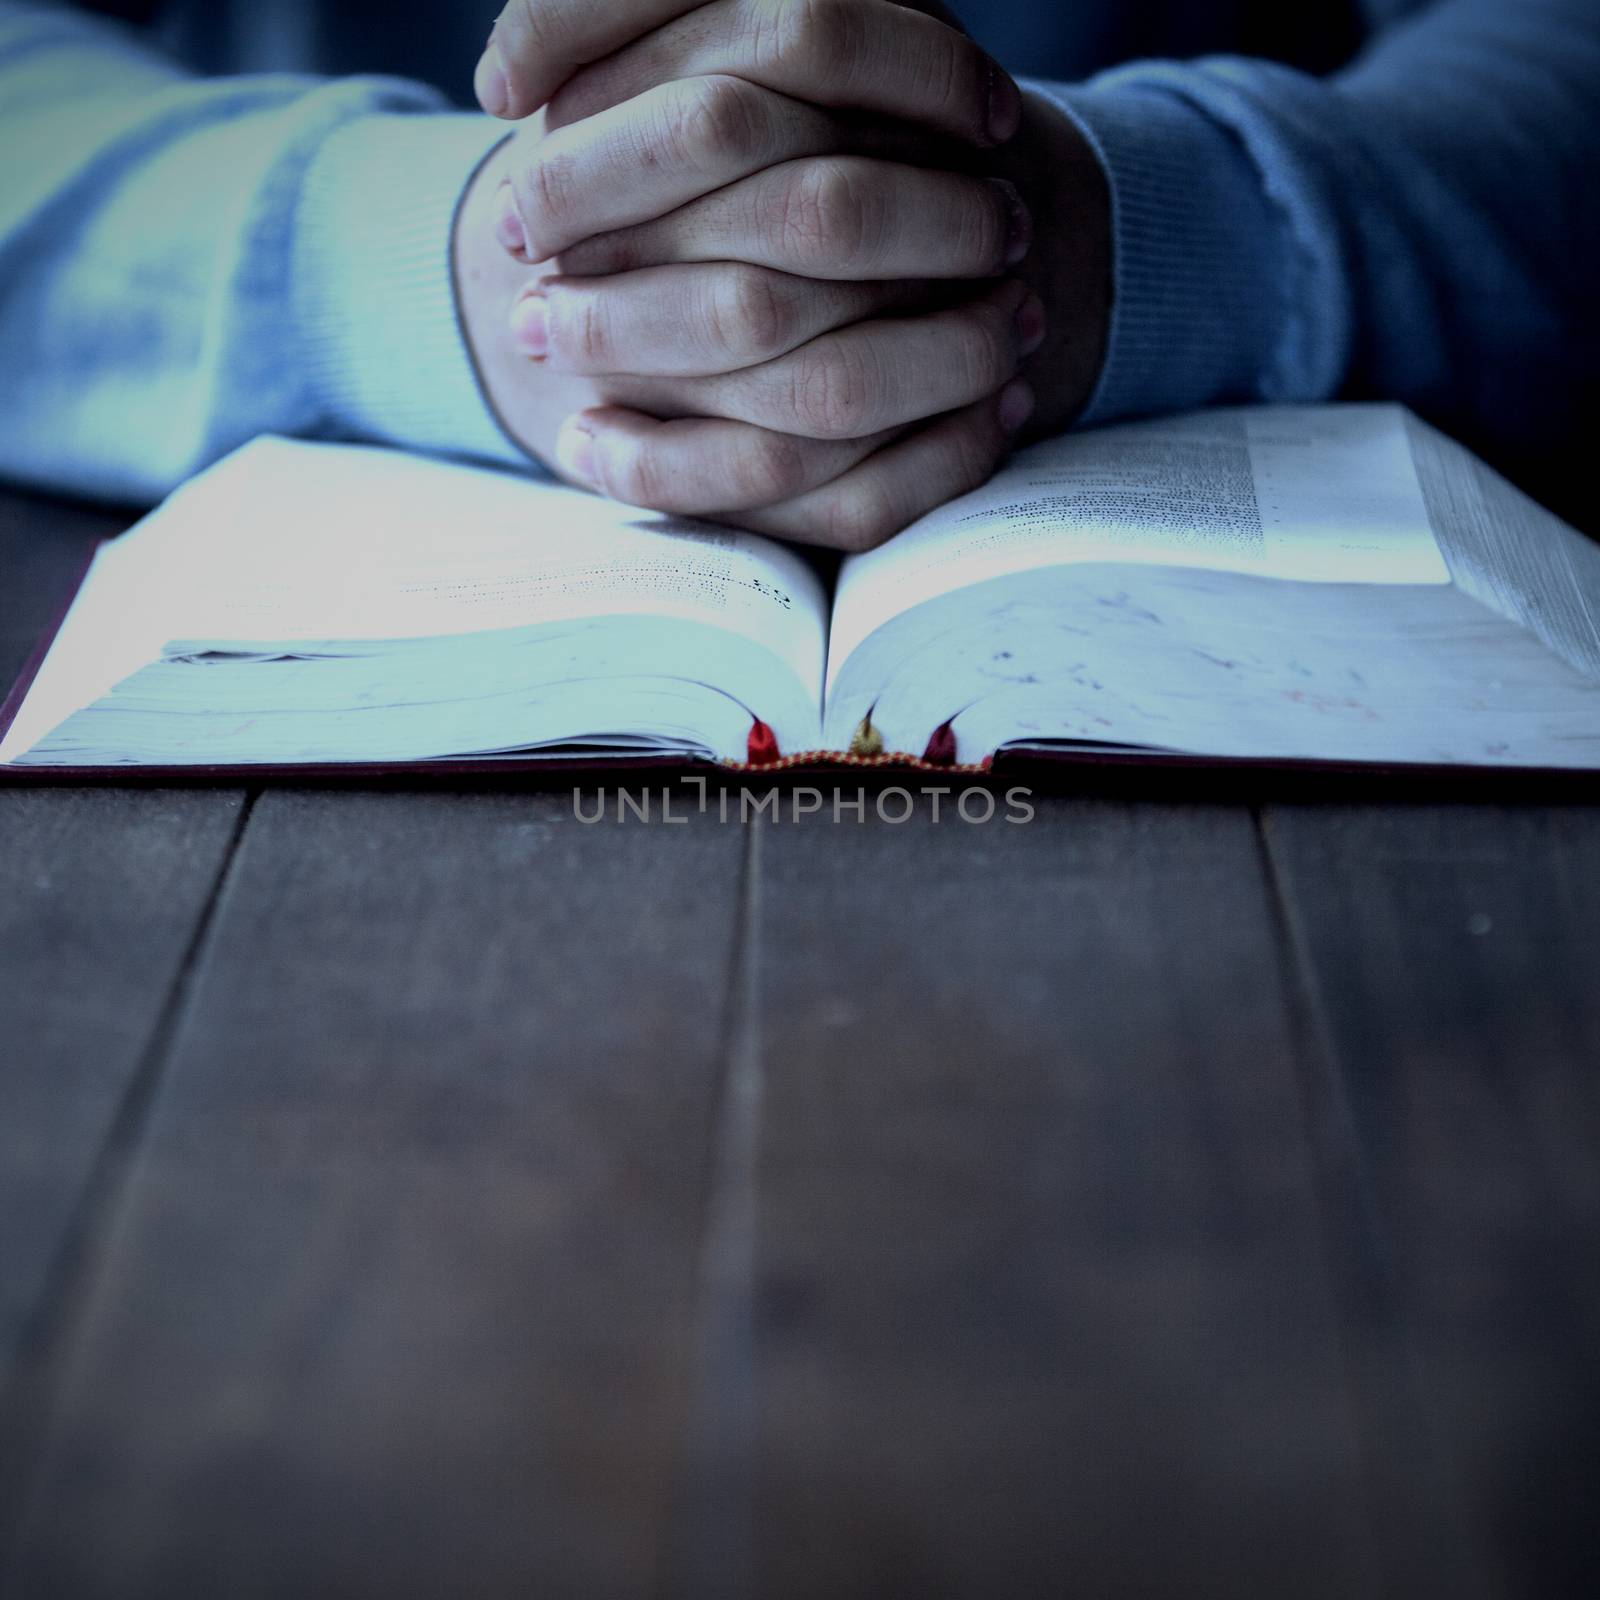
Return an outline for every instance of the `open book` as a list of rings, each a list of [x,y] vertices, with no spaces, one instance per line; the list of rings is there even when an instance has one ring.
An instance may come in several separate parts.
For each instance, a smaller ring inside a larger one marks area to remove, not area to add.
[[[1074,435],[1027,450],[984,488],[940,509],[879,550],[847,559],[831,584],[801,554],[761,538],[631,510],[539,481],[373,449],[259,439],[193,481],[97,557],[0,744],[0,763],[56,768],[299,766],[660,756],[734,764],[829,756],[982,764],[1004,749],[1181,752],[1210,758],[1600,768],[1600,551],[1397,406],[1222,409]]]

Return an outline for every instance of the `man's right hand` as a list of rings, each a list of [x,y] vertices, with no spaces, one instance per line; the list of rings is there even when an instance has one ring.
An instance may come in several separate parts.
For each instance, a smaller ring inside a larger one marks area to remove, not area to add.
[[[928,137],[852,114],[879,111],[964,142],[969,154],[1015,133],[1022,102],[1012,81],[956,29],[886,0],[719,0],[697,7],[646,0],[602,7],[540,0],[507,9],[478,82],[485,102],[515,113],[557,92],[476,183],[457,245],[466,321],[490,395],[511,431],[541,458],[614,497],[659,509],[725,517],[785,537],[862,548],[986,478],[1033,407],[1019,367],[1043,337],[1041,304],[1023,285],[996,280],[1027,253],[1032,224],[1012,185],[925,166]],[[518,261],[548,263],[530,285],[485,255],[486,220]],[[992,280],[956,294],[950,282]],[[951,281],[930,297],[927,280]]]
[[[588,116],[671,79],[731,73],[769,90],[820,106],[875,113],[986,147],[1002,145],[1015,134],[1022,114],[1019,91],[1004,70],[966,36],[941,5],[925,4],[915,8],[882,0],[565,0],[509,0],[497,22],[474,81],[480,102],[491,114],[521,121],[565,94],[558,122]]]
[[[541,276],[504,250],[494,231],[506,175],[498,152],[475,179],[455,231],[456,276],[464,323],[488,396],[509,432],[532,453],[572,480],[634,505],[731,521],[775,536],[847,549],[866,548],[987,478],[1032,410],[1032,395],[1016,375],[1044,335],[1038,298],[1016,279],[999,278],[939,309],[927,310],[925,290],[861,278],[814,281],[776,267],[751,265],[753,238],[734,241],[727,253],[696,248],[695,233],[654,240],[645,266],[594,262],[607,276]]]

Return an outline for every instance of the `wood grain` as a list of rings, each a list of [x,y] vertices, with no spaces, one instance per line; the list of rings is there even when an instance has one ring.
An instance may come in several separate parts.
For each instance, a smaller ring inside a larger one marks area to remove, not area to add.
[[[743,1283],[724,1271],[720,1324],[733,1350],[746,1319],[749,1470],[737,1473],[738,1436],[723,1437],[729,1470],[689,1482],[751,1531],[725,1542],[722,1574],[680,1558],[669,1592],[764,1595],[1359,1595],[1373,1592],[1372,1545],[1273,923],[1248,812],[1118,805],[1045,801],[1031,826],[912,823],[765,827],[754,961],[760,1070],[751,1170],[755,1224]]]
[[[1392,1536],[1412,1577],[1453,1565],[1461,1576],[1453,1592],[1548,1599],[1589,1593],[1600,1552],[1592,1495],[1600,1474],[1600,901],[1600,810],[1424,806],[1375,808],[1303,805],[1273,809],[1266,828],[1312,1010],[1335,1073],[1323,1091],[1327,1118],[1349,1140],[1352,1230],[1369,1229],[1382,1270],[1365,1301],[1345,1308],[1352,1355],[1370,1371],[1398,1363],[1402,1378],[1372,1396],[1391,1413],[1368,1430],[1376,1475],[1402,1506],[1423,1486],[1443,1509]]]
[[[117,1160],[113,1147],[119,1124],[133,1137],[144,1099],[159,1070],[160,1041],[192,949],[195,929],[223,871],[242,806],[238,794],[0,788],[0,990],[7,998],[0,1064],[0,1530],[22,1412],[32,1407],[57,1292],[67,1292],[96,1182]]]
[[[84,1272],[94,1209],[120,1182],[122,1156],[157,1080],[165,1030],[181,1008],[182,982],[204,914],[221,878],[243,809],[239,793],[109,792],[0,786],[0,995],[5,998],[0,1050],[0,1547],[16,1510],[19,1478],[48,1397],[56,1334]],[[0,492],[0,677],[6,686],[67,598],[89,549],[119,524],[109,515]]]
[[[130,1598],[184,1595],[638,1595],[649,1591],[685,1387],[699,1234],[744,840],[738,828],[576,824],[567,795],[276,794],[262,798],[216,919],[136,1172],[106,1225],[105,1264],[78,1331],[12,1579],[23,1593]]]

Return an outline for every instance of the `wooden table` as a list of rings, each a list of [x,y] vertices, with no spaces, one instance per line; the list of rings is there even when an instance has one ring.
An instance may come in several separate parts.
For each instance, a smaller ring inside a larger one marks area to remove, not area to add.
[[[270,1597],[911,1596],[1553,1597],[1596,1593],[1600,1414],[1600,809],[1577,800],[1455,804],[1260,784],[1244,801],[1165,775],[1135,791],[1039,797],[1031,826],[784,822],[581,825],[568,788],[429,791],[6,788],[0,794],[0,1528],[7,1597]],[[0,665],[10,677],[106,517],[14,496],[0,498]]]

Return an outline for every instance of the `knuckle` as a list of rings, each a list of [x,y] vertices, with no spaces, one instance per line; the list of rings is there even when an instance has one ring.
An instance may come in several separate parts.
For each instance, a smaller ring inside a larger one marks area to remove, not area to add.
[[[585,372],[604,372],[613,370],[615,353],[610,324],[603,307],[604,295],[552,288],[546,295],[550,310],[549,339],[551,358],[559,360],[561,365]]]
[[[762,124],[756,89],[742,80],[728,75],[712,75],[678,86],[678,91],[670,99],[665,144],[678,163],[694,169],[724,165],[729,154],[752,155],[760,152]]]
[[[767,10],[768,18],[759,35],[758,59],[769,68],[799,70],[812,77],[834,80],[848,75],[860,37],[860,24],[851,0],[792,0],[787,4],[776,6],[756,0],[756,10]]]
[[[953,113],[964,113],[959,120],[980,123],[987,110],[986,104],[980,104],[976,90],[977,76],[974,69],[975,48],[962,36],[952,30],[944,35],[937,35],[924,65],[924,91],[926,103]]]
[[[535,41],[542,38],[545,24],[545,9],[539,0],[512,0],[502,11],[501,26],[514,30],[518,40]]]
[[[784,246],[799,256],[822,263],[849,260],[870,252],[873,234],[871,211],[860,177],[845,163],[835,160],[809,162],[788,187],[780,223]]]
[[[989,125],[997,64],[984,50],[965,34],[950,30],[939,36],[940,47],[934,62],[930,64],[930,78],[937,86],[938,102],[951,126],[968,130],[982,142],[990,141]]]
[[[784,352],[794,320],[791,304],[779,290],[774,276],[763,269],[743,266],[732,269],[723,279],[709,309],[714,345],[723,356],[751,364]]]
[[[963,378],[965,387],[974,398],[995,388],[1012,376],[1020,365],[1016,342],[1007,317],[993,303],[978,308],[959,322],[950,346],[952,364]]]
[[[635,443],[620,451],[611,451],[606,463],[603,488],[611,497],[643,508],[666,509],[671,479],[659,455],[646,445]]]
[[[509,77],[514,101],[519,97],[520,85],[530,65],[549,59],[560,50],[561,24],[557,7],[552,7],[548,0],[508,0],[497,19],[494,35]]]
[[[501,14],[499,27],[508,35],[517,55],[531,58],[537,53],[547,53],[560,49],[569,42],[565,36],[570,30],[564,25],[563,8],[551,4],[549,0],[511,0]]]
[[[962,260],[971,262],[975,270],[981,272],[993,270],[1004,263],[1011,236],[1012,214],[1009,199],[995,184],[984,183],[980,192],[972,196],[970,204],[961,207],[957,246]]]
[[[870,378],[860,358],[845,350],[835,349],[823,354],[803,356],[795,365],[789,404],[797,426],[808,436],[827,439],[857,438],[867,432],[870,398]]]
[[[611,369],[613,353],[608,320],[604,315],[600,296],[588,295],[581,299],[575,332],[576,352],[586,368],[594,371]]]
[[[519,192],[524,223],[534,259],[543,259],[560,248],[564,228],[573,208],[573,190],[569,162],[557,151],[544,144],[534,152],[525,169],[525,180]]]

